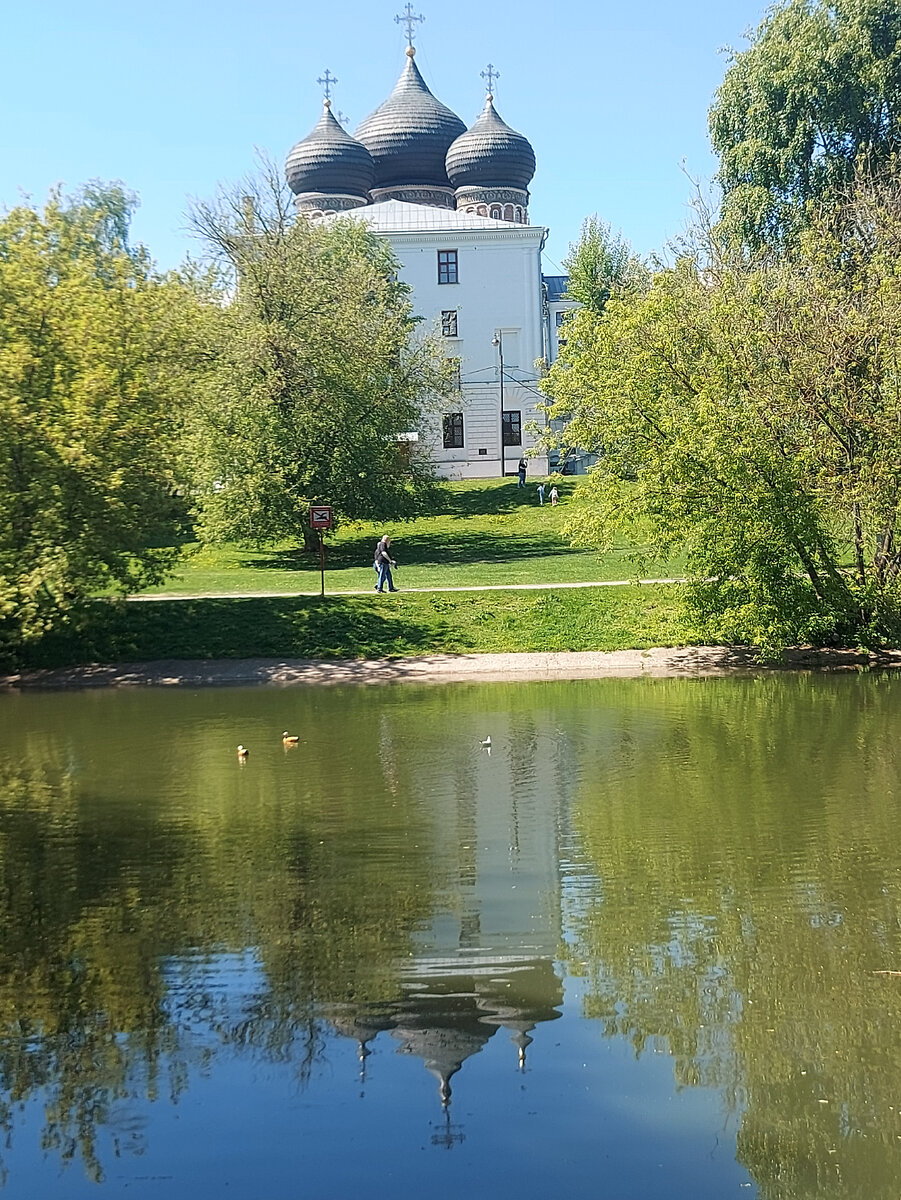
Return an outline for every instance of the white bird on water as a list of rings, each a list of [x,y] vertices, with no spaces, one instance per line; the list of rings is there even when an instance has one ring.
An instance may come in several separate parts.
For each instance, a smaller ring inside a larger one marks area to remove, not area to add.
[[[480,745],[484,747],[490,748],[492,744],[491,737],[489,736],[480,742]]]

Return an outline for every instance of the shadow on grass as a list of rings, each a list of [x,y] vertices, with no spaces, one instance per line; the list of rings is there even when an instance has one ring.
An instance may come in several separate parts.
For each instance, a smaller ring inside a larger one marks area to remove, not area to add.
[[[94,662],[131,662],[155,660],[273,657],[358,658],[427,652],[448,637],[448,626],[436,613],[426,623],[413,617],[391,598],[269,597],[250,599],[200,599],[185,601],[134,603],[98,601],[87,607],[67,629],[47,636],[24,652],[18,664],[23,669],[86,664]]]
[[[488,537],[481,533],[471,534],[456,532],[451,540],[439,534],[412,534],[408,537],[401,531],[392,541],[392,549],[402,566],[460,566],[485,563],[504,563],[516,560],[572,556],[574,552],[571,546],[561,540],[556,530],[549,530],[546,536],[537,538],[535,534]],[[376,543],[369,537],[362,537],[326,547],[326,571],[354,569],[371,564]],[[276,551],[267,557],[254,560],[254,568],[319,575],[319,559],[307,556],[300,550]]]

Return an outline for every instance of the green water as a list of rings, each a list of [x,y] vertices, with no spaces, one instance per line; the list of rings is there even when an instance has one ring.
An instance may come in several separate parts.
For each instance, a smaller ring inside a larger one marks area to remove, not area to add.
[[[901,678],[856,676],[697,681],[620,681],[389,687],[94,691],[0,696],[0,1192],[5,1198],[158,1197],[392,1197],[601,1195],[619,1198],[893,1198],[901,1192],[901,973],[901,752]],[[284,747],[286,727],[304,742]]]

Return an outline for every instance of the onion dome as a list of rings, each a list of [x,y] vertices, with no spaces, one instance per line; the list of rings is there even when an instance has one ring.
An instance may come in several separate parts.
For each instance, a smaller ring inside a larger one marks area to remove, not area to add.
[[[415,48],[408,45],[406,65],[390,96],[360,124],[355,136],[370,152],[375,162],[377,188],[389,188],[414,184],[448,187],[445,158],[449,145],[466,130],[463,121],[431,94],[414,62]]]
[[[314,193],[329,196],[342,196],[357,197],[365,201],[374,179],[375,167],[369,151],[346,132],[331,111],[330,100],[325,99],[323,115],[312,132],[293,147],[286,159],[286,177],[291,190],[298,196]]]
[[[536,160],[532,146],[525,137],[509,127],[496,112],[490,92],[483,111],[473,126],[454,141],[447,152],[446,169],[451,184],[456,188],[508,187],[526,191],[536,169]]]

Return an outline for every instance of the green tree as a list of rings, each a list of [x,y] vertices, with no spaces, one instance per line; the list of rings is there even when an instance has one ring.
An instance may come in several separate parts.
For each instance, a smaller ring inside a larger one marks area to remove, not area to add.
[[[649,282],[649,274],[641,259],[633,253],[629,244],[620,234],[613,235],[609,224],[604,222],[595,214],[583,221],[579,242],[570,245],[568,254],[563,263],[568,273],[567,296],[598,314],[602,312],[612,292],[627,290],[645,290]]]
[[[117,186],[94,185],[69,198],[55,191],[42,210],[23,204],[0,219],[0,512],[0,644],[9,648],[53,625],[80,599],[101,588],[131,590],[160,579],[168,557],[155,546],[172,544],[174,523],[172,444],[183,400],[184,376],[178,366],[179,332],[193,299],[177,280],[156,276],[146,250],[128,244],[128,227],[135,200]]]
[[[225,273],[230,291],[213,349],[210,384],[193,415],[191,449],[201,536],[209,540],[266,540],[292,536],[305,529],[310,503],[332,503],[344,517],[404,518],[419,510],[435,485],[430,461],[398,436],[419,429],[429,400],[449,391],[449,368],[428,339],[417,332],[406,287],[395,280],[396,265],[386,244],[351,219],[319,224],[292,218],[283,187],[271,176],[195,209],[192,220]]]
[[[794,258],[774,254],[749,266],[741,254],[731,255],[709,230],[675,267],[658,273],[648,294],[612,298],[601,318],[585,309],[572,321],[567,344],[543,385],[553,401],[549,416],[568,416],[567,438],[601,455],[570,527],[577,540],[608,542],[623,533],[664,553],[682,551],[693,585],[685,591],[701,636],[752,642],[773,650],[790,642],[897,638],[900,558],[896,535],[901,477],[901,407],[897,363],[901,332],[901,282],[896,265],[901,247],[901,198],[896,190],[862,193],[831,223],[812,226]]]
[[[860,168],[875,174],[891,162],[901,146],[901,7],[893,0],[792,0],[772,8],[757,30],[748,49],[735,54],[709,114],[713,148],[720,158],[718,179],[723,191],[723,219],[729,231],[750,246],[785,239],[805,223],[819,200],[830,204]]]

